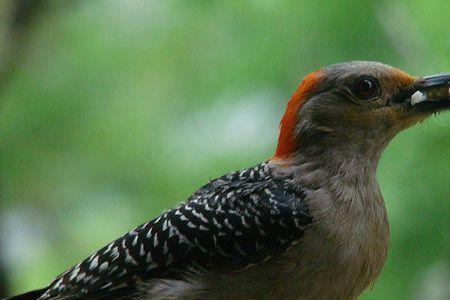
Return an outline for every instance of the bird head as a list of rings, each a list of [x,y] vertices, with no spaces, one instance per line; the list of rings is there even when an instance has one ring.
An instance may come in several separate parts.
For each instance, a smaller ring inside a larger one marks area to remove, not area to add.
[[[278,144],[273,160],[288,161],[306,153],[328,156],[334,154],[324,149],[330,149],[343,155],[359,155],[364,158],[364,154],[376,157],[393,137],[401,131],[425,119],[432,114],[450,108],[450,75],[440,75],[425,77],[415,77],[393,67],[376,62],[355,61],[332,65],[321,69],[306,76],[300,84],[288,103],[285,113],[280,123],[280,132]]]

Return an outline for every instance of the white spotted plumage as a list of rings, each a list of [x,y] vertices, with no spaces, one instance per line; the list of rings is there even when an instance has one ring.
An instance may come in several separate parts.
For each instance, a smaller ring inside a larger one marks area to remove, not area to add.
[[[148,284],[156,279],[184,276],[190,272],[201,272],[212,270],[218,266],[234,265],[239,261],[239,269],[245,269],[263,262],[277,253],[284,251],[301,238],[305,228],[311,221],[304,193],[287,180],[275,178],[271,173],[267,164],[263,163],[252,168],[228,174],[210,182],[195,193],[186,202],[154,219],[136,228],[92,255],[87,259],[58,277],[41,296],[40,300],[59,299],[68,295],[82,295],[87,298],[91,295],[101,293],[108,297],[108,293],[117,293],[126,288],[141,292],[140,284]]]

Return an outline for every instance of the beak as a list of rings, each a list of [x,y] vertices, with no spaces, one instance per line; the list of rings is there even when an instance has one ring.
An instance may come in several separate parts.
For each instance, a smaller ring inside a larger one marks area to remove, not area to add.
[[[430,76],[419,79],[415,87],[415,92],[411,96],[410,100],[411,106],[419,108],[426,111],[432,111],[441,109],[450,108],[450,74],[442,74],[438,75]]]

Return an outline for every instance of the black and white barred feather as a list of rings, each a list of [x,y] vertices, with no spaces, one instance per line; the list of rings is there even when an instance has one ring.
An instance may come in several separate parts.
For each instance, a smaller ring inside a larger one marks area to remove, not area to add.
[[[117,299],[124,296],[128,297],[140,290],[139,285],[155,279],[181,279],[191,272],[236,272],[252,266],[284,252],[301,239],[305,229],[312,221],[305,198],[304,192],[290,182],[289,178],[275,178],[266,162],[254,167],[225,175],[210,182],[195,192],[185,203],[138,227],[96,252],[86,259],[57,277],[36,299],[42,300],[53,299]]]

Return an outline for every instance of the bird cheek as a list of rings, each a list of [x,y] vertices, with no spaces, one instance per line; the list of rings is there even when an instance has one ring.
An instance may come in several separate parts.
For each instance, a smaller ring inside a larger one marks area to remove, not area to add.
[[[429,116],[426,114],[417,114],[413,112],[409,109],[402,107],[391,109],[387,115],[388,122],[390,123],[392,128],[396,129],[396,133],[410,127],[415,124],[421,122]]]
[[[378,112],[371,111],[367,109],[356,110],[354,109],[347,109],[344,114],[343,118],[348,125],[355,128],[355,127],[366,128],[372,128],[374,125],[378,121],[380,117]]]

